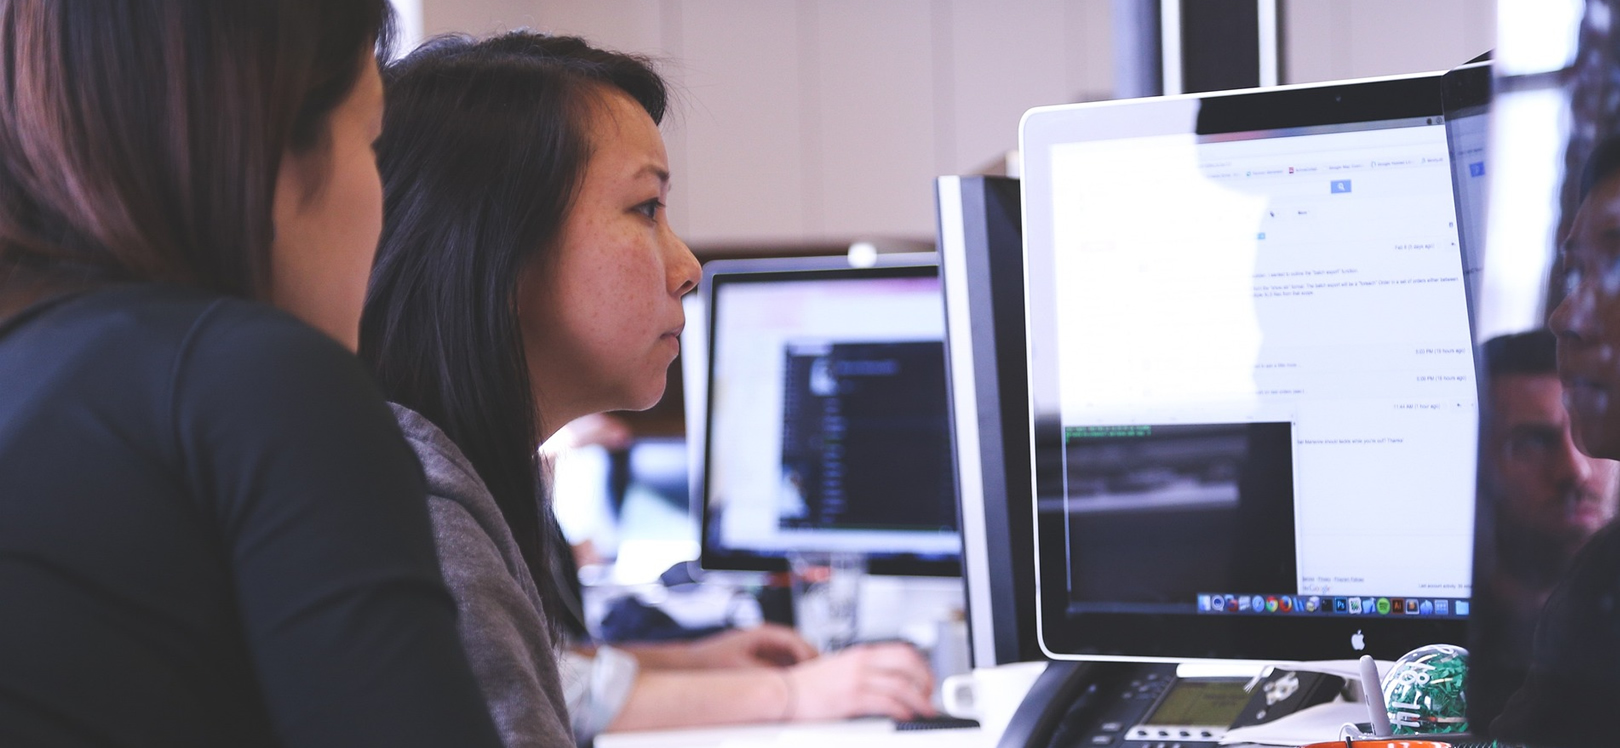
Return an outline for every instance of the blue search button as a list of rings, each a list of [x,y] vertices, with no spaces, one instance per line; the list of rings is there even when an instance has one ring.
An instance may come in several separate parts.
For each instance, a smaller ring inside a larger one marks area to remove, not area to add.
[[[1330,183],[1331,194],[1344,194],[1351,193],[1351,180],[1332,180]]]

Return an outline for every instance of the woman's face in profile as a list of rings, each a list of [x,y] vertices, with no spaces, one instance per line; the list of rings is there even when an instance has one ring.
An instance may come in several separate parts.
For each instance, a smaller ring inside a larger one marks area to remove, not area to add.
[[[542,419],[542,438],[576,417],[599,411],[650,408],[663,395],[667,370],[679,349],[678,337],[685,322],[680,297],[695,287],[701,275],[698,261],[671,229],[664,210],[669,188],[669,165],[661,135],[645,109],[621,91],[602,92],[595,107],[590,135],[592,152],[578,192],[566,218],[554,256],[529,268],[520,282],[520,315],[532,386]]]
[[[359,322],[366,286],[382,227],[382,191],[373,145],[381,133],[384,104],[383,88],[376,63],[368,53],[359,76],[348,97],[334,109],[329,119],[327,142],[304,153],[286,153],[282,160],[274,195],[271,302],[327,334],[354,351],[357,347]]]
[[[1568,292],[1548,322],[1558,337],[1558,367],[1575,441],[1587,455],[1612,459],[1620,458],[1620,333],[1620,176],[1611,176],[1595,186],[1579,209],[1562,253],[1568,280]]]

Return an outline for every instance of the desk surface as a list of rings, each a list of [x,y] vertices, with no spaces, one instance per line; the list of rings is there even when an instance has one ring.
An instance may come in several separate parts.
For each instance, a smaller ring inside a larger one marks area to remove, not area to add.
[[[843,748],[994,748],[999,737],[977,728],[944,729],[899,732],[888,719],[870,718],[849,721],[697,728],[598,735],[595,744],[598,748],[822,748],[829,746]],[[1259,743],[1238,743],[1221,748],[1263,748]],[[1320,742],[1314,737],[1304,742]],[[1322,710],[1320,714],[1327,715],[1330,710]]]
[[[892,720],[872,718],[847,721],[701,728],[609,734],[600,735],[595,742],[596,748],[741,748],[745,746],[770,746],[774,748],[821,748],[835,744],[840,748],[994,748],[995,737],[977,728],[965,728],[896,732]]]

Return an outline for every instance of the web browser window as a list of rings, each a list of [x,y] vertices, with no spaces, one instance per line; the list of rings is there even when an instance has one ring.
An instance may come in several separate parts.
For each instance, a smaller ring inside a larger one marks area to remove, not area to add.
[[[1439,117],[1211,136],[1174,135],[1062,144],[1051,149],[1057,352],[1065,471],[1063,507],[1069,520],[1070,590],[1077,609],[1126,611],[1199,605],[1199,612],[1274,612],[1279,604],[1317,615],[1377,615],[1379,598],[1456,615],[1470,591],[1477,404],[1465,287],[1445,128]],[[1119,582],[1117,552],[1105,579],[1087,561],[1088,538],[1104,535],[1148,544],[1174,536],[1178,512],[1190,538],[1239,561],[1227,568],[1144,573],[1145,587]],[[1165,595],[1166,585],[1200,593]],[[1239,505],[1242,494],[1271,497]]]

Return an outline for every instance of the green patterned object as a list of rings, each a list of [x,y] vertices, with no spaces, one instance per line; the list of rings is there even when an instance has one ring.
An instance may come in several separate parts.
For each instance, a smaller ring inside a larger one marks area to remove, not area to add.
[[[1400,658],[1382,681],[1382,689],[1394,735],[1399,735],[1467,732],[1465,689],[1468,652],[1460,647],[1436,644],[1416,649]]]

